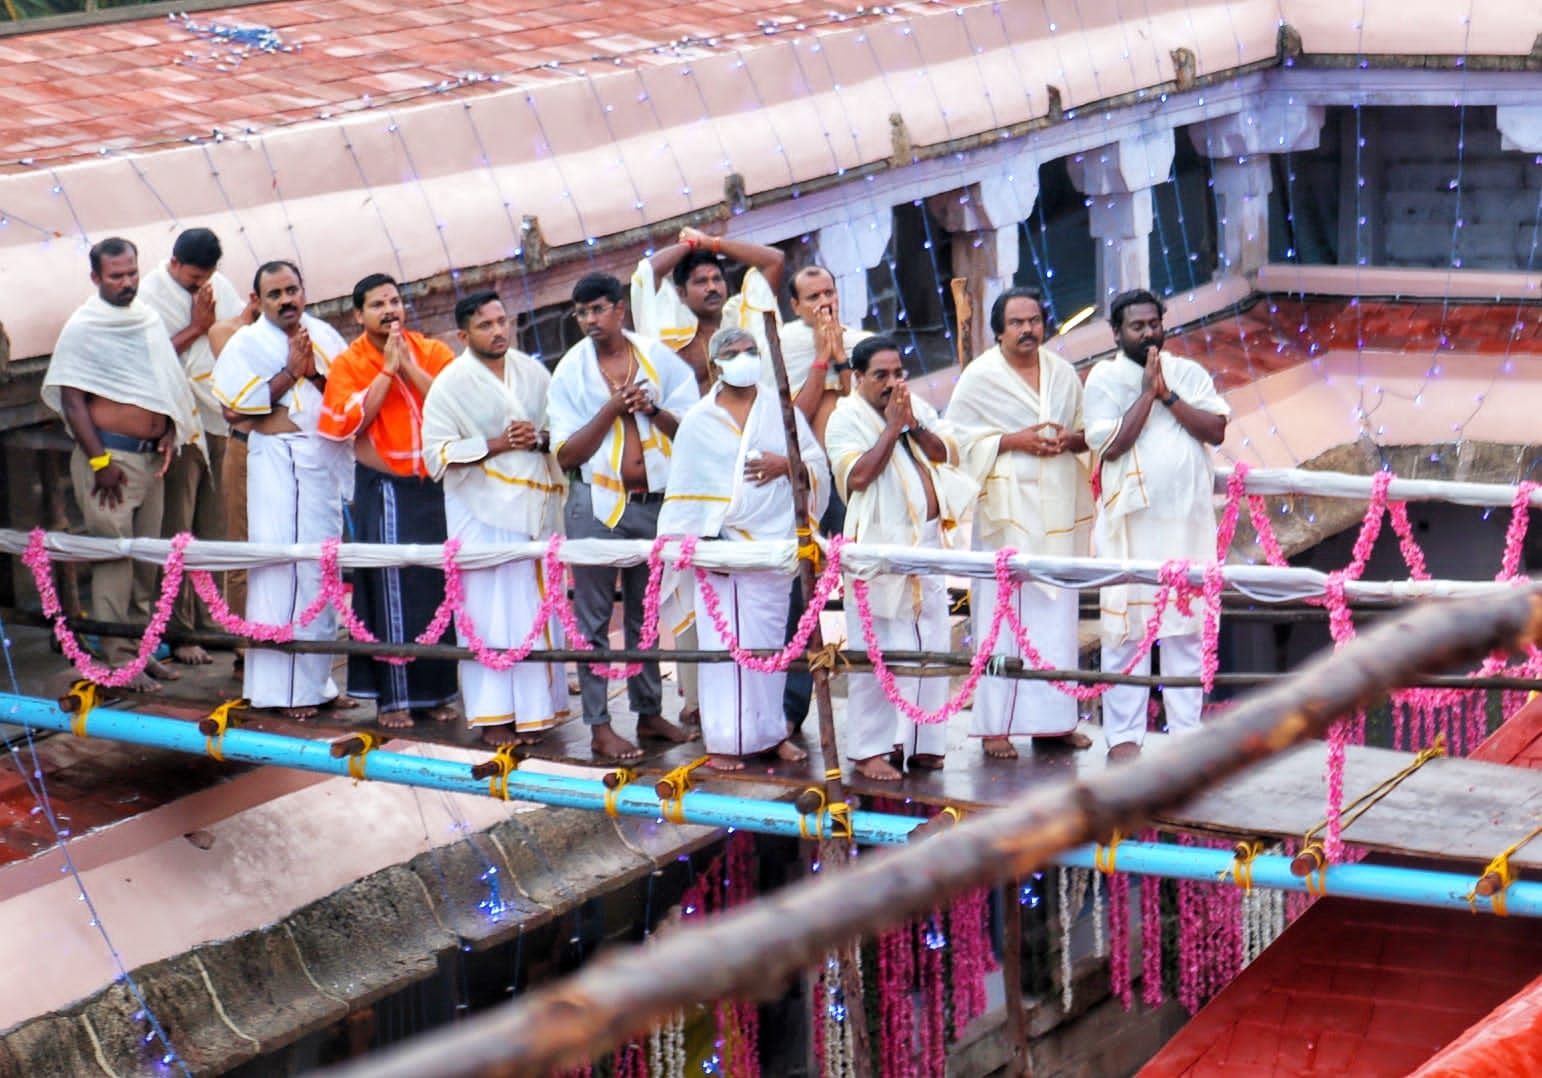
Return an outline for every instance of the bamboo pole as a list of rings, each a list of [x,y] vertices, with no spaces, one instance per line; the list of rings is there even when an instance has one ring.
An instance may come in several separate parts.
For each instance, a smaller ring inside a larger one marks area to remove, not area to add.
[[[958,366],[962,370],[971,360],[974,347],[973,329],[974,313],[969,279],[956,277],[950,280],[950,288],[956,315],[956,357]]]
[[[1185,753],[1158,755],[1028,794],[915,845],[863,859],[848,870],[795,885],[746,907],[655,941],[648,947],[613,951],[561,982],[449,1030],[423,1037],[387,1058],[338,1073],[388,1078],[539,1076],[585,1061],[688,1006],[775,989],[835,947],[925,912],[969,890],[1023,876],[1069,849],[1118,831],[1135,834],[1154,813],[1173,807],[1250,764],[1325,731],[1336,717],[1351,713],[1426,666],[1446,667],[1479,659],[1495,649],[1517,649],[1542,638],[1542,592],[1534,587],[1505,596],[1442,604],[1391,620],[1342,649],[1305,665],[1294,679],[1254,695],[1185,743]]]

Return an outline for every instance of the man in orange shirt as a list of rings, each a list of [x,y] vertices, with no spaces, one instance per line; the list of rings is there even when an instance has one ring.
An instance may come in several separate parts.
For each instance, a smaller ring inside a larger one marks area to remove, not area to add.
[[[422,406],[432,380],[455,356],[445,344],[404,328],[405,311],[397,281],[385,274],[372,274],[357,282],[352,295],[355,317],[364,333],[331,362],[318,433],[336,441],[352,440],[356,463],[353,514],[355,538],[361,542],[396,544],[443,544],[447,538],[442,487],[430,477],[422,458]],[[348,684],[351,695],[377,700],[379,725],[390,728],[410,727],[419,714],[443,723],[456,719],[457,670],[454,661],[419,659],[403,665],[358,655],[349,658]],[[381,641],[410,642],[424,630],[444,596],[443,572],[426,566],[355,570],[353,604],[367,628]]]

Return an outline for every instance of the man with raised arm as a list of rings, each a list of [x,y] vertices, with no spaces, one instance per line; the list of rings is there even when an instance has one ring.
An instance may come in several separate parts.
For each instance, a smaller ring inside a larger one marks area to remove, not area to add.
[[[691,535],[730,542],[795,538],[795,520],[787,437],[779,398],[759,385],[761,359],[756,338],[746,329],[726,327],[713,334],[708,347],[716,382],[680,422],[665,500],[659,519],[659,535]],[[789,741],[783,713],[783,674],[754,672],[733,663],[708,663],[698,672],[702,705],[701,725],[709,766],[723,771],[743,771],[745,757],[766,754],[791,763],[806,759],[807,753]],[[745,648],[780,648],[789,600],[787,574],[773,571],[708,573],[708,583],[728,632]],[[800,453],[809,480],[808,523],[811,528],[822,512],[830,490],[824,454],[803,417],[795,411]],[[695,588],[696,621],[701,648],[725,651],[728,645],[711,615],[703,587]]]
[[[663,344],[625,331],[626,305],[622,282],[606,274],[592,272],[579,280],[573,290],[574,316],[586,337],[564,355],[553,374],[548,407],[553,451],[571,483],[563,517],[568,538],[654,539],[671,463],[671,441],[682,415],[699,397],[691,368]],[[577,626],[594,647],[607,647],[618,573],[621,581],[626,646],[639,647],[648,570],[644,564],[620,569],[604,566],[572,567]],[[598,760],[631,760],[643,755],[640,749],[611,728],[606,680],[584,663],[578,664],[584,721],[591,729],[591,750]],[[663,718],[658,662],[648,662],[628,682],[629,703],[637,716],[637,736],[682,743],[694,737]]]
[[[845,536],[858,542],[941,548],[948,541],[978,489],[958,467],[958,448],[928,403],[909,394],[897,341],[881,335],[859,342],[850,353],[855,377],[853,394],[838,401],[826,431],[826,445],[838,493],[846,499]],[[865,778],[896,782],[902,774],[889,757],[896,754],[901,765],[923,770],[939,770],[944,764],[946,733],[943,722],[916,724],[889,700],[874,673],[848,675],[846,754]],[[943,576],[882,574],[868,581],[870,612],[878,645],[885,649],[948,651],[951,645],[948,598]],[[947,702],[949,686],[946,678],[897,678],[897,692],[911,704],[927,711],[938,711]],[[849,587],[845,604],[848,640],[854,648],[867,646],[858,606]]]
[[[1126,560],[1188,560],[1204,565],[1217,559],[1212,446],[1222,443],[1230,408],[1216,391],[1211,376],[1199,363],[1164,352],[1163,304],[1147,290],[1132,290],[1114,297],[1109,310],[1119,354],[1096,364],[1085,385],[1086,438],[1101,468],[1101,492],[1094,543],[1099,557]],[[1102,669],[1121,672],[1134,660],[1153,609],[1155,586],[1124,585],[1102,589]],[[1112,686],[1103,697],[1103,725],[1112,760],[1138,754],[1146,732],[1147,686]],[[1184,616],[1169,602],[1157,632],[1164,676],[1198,676],[1201,672],[1202,609]],[[1190,732],[1199,728],[1204,694],[1200,688],[1166,689],[1162,693],[1170,732]],[[1138,674],[1150,673],[1150,653],[1132,671]]]
[[[203,436],[193,395],[160,318],[150,306],[137,300],[139,281],[137,249],[127,240],[112,236],[94,245],[89,252],[92,281],[98,291],[66,321],[50,360],[41,391],[43,403],[63,417],[76,444],[71,459],[71,481],[87,534],[118,539],[160,537],[164,500],[164,477],[177,450],[203,454]],[[92,616],[99,621],[149,623],[156,592],[157,567],[151,563],[119,559],[91,563]],[[159,692],[156,680],[174,680],[180,675],[152,658],[143,672],[126,687],[135,692]],[[123,666],[135,658],[136,642],[124,637],[103,637],[100,645],[105,663]]]
[[[1093,514],[1087,470],[1076,455],[1085,451],[1081,382],[1073,366],[1042,346],[1046,327],[1042,299],[1035,289],[1016,287],[1004,291],[993,304],[989,321],[998,344],[972,361],[962,372],[948,404],[947,418],[966,445],[966,469],[982,484],[974,519],[974,549],[992,551],[1010,547],[1026,555],[1062,557],[1087,555]],[[972,732],[989,758],[1016,759],[1012,738],[1030,736],[1041,744],[1053,742],[1085,749],[1091,740],[1077,731],[1078,703],[1049,683],[986,675],[978,685],[972,710]],[[1075,669],[1079,663],[1077,591],[1028,582],[1016,593],[1016,613],[1043,659],[1055,669]],[[988,633],[998,595],[994,579],[975,579],[971,585],[971,605],[976,643]],[[992,654],[1004,657],[1021,657],[1016,641],[1004,623]]]
[[[371,273],[357,282],[352,293],[355,321],[364,332],[330,363],[318,431],[322,437],[351,446],[355,462],[353,508],[354,537],[361,542],[388,544],[442,544],[447,538],[442,488],[425,465],[421,430],[423,401],[433,380],[455,358],[447,345],[405,328],[405,309],[397,281],[384,273]],[[452,704],[457,694],[457,665],[451,660],[417,659],[404,665],[370,657],[358,654],[349,658],[349,693],[377,701],[377,720],[383,728],[410,728],[417,716],[446,723],[459,717]],[[412,642],[429,625],[444,597],[443,570],[423,565],[354,570],[352,604],[375,638],[392,643]]]
[[[186,531],[203,540],[226,539],[226,526],[221,481],[230,428],[211,383],[215,357],[210,334],[217,322],[238,318],[246,302],[232,283],[217,270],[223,251],[217,235],[207,228],[191,228],[177,236],[169,259],[143,277],[139,295],[161,318],[191,386],[205,435],[205,454],[186,451],[178,454],[167,474],[162,536],[169,538]],[[198,598],[190,581],[185,579],[173,610],[172,627],[182,632],[219,629]],[[180,663],[205,666],[213,660],[198,644],[184,643],[172,647],[172,657]]]
[[[424,464],[444,485],[444,510],[449,534],[467,545],[508,545],[544,540],[559,529],[566,481],[551,454],[546,412],[551,375],[540,362],[511,347],[512,327],[498,294],[483,290],[462,298],[455,307],[458,334],[467,348],[434,378],[423,408]],[[473,660],[459,663],[463,704],[468,721],[489,745],[531,745],[569,713],[566,680],[562,665],[522,661],[500,672]],[[521,645],[528,635],[543,592],[540,562],[521,561],[464,571],[462,580],[471,627],[488,647],[504,650]],[[560,623],[548,618],[534,646],[546,650],[562,645]],[[468,643],[468,626],[458,625],[462,647]]]
[[[297,265],[277,260],[258,267],[252,291],[262,315],[232,335],[215,360],[214,389],[222,404],[248,425],[248,540],[255,544],[315,544],[342,537],[342,498],[351,487],[352,458],[347,446],[322,437],[318,432],[327,370],[346,345],[336,330],[305,312],[304,285]],[[276,709],[293,720],[313,717],[320,708],[347,709],[358,703],[340,692],[331,675],[333,655],[287,653],[253,647],[246,656],[242,693],[255,708]],[[296,640],[335,640],[337,615],[329,604],[307,627],[298,624],[300,616],[321,592],[320,564],[304,560],[254,567],[248,571],[247,619],[267,625],[293,625]]]

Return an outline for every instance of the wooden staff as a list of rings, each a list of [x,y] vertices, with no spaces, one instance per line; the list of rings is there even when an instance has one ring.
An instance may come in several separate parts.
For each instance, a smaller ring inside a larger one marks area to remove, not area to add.
[[[973,306],[968,279],[955,277],[950,280],[951,293],[955,307],[957,331],[956,342],[957,362],[960,369],[966,366],[972,357],[973,349]]]
[[[767,995],[837,946],[925,913],[970,890],[1027,875],[1060,853],[1114,832],[1137,833],[1153,815],[1171,809],[1255,762],[1326,731],[1328,726],[1429,667],[1447,668],[1482,658],[1494,649],[1517,650],[1542,638],[1542,587],[1425,607],[1378,626],[1341,649],[1304,665],[1294,679],[1252,696],[1184,742],[1182,752],[1161,752],[1072,781],[1036,789],[991,812],[980,813],[924,841],[866,856],[845,871],[801,882],[756,902],[651,941],[647,947],[615,948],[565,980],[450,1028],[414,1039],[396,1053],[337,1073],[381,1078],[536,1077],[586,1061],[682,1009],[744,995]]]

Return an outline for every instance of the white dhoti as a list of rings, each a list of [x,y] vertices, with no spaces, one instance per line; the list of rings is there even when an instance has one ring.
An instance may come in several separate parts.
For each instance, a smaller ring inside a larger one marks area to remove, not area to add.
[[[318,543],[342,535],[339,447],[298,431],[271,436],[253,433],[248,442],[249,541],[270,544]],[[252,567],[248,574],[247,619],[264,624],[293,625],[295,640],[333,641],[337,635],[337,613],[329,606],[307,626],[298,625],[299,616],[321,592],[320,563],[302,559],[287,564]],[[315,707],[340,694],[332,676],[334,655],[282,653],[254,646],[246,652],[243,693],[255,708]]]
[[[462,699],[467,719],[472,726],[514,725],[520,733],[550,729],[569,714],[565,669],[561,665],[529,661],[517,663],[505,671],[494,670],[474,660],[459,663]],[[504,650],[520,645],[531,629],[532,617],[542,600],[543,582],[537,561],[519,561],[484,569],[468,570],[462,574],[467,610],[478,636],[490,647]],[[477,518],[463,499],[452,492],[446,492],[445,508],[448,533],[467,544],[517,544],[531,541],[530,534],[496,527]],[[562,647],[561,625],[549,619],[535,645],[539,651]],[[464,633],[457,632],[462,647],[468,643]]]
[[[1059,736],[1074,732],[1078,719],[1077,701],[1048,682],[986,675],[977,686],[972,712],[971,735],[976,737]],[[1016,612],[1032,644],[1049,668],[1075,670],[1079,663],[1078,620],[1079,597],[1077,591],[1028,583],[1019,589],[1015,598]],[[992,619],[998,591],[995,580],[978,579],[972,582],[971,604],[976,647],[982,647]],[[1000,657],[1022,658],[1017,642],[1005,621],[992,653]]]
[[[906,760],[915,755],[945,755],[947,739],[945,722],[916,724],[890,702],[873,673],[848,674],[845,742],[847,758],[858,761],[889,754],[898,744]],[[910,577],[920,589],[920,610],[914,618],[873,618],[879,646],[886,652],[893,650],[947,651],[951,648],[949,602],[944,579],[940,576]],[[896,677],[899,694],[910,703],[928,711],[940,710],[949,699],[950,679],[943,677]],[[847,635],[852,647],[866,647],[854,600],[846,601]]]
[[[704,747],[712,755],[742,756],[766,751],[779,745],[787,736],[782,701],[786,673],[759,673],[732,662],[702,663],[698,670],[698,687]],[[728,628],[744,648],[781,648],[790,597],[788,576],[772,572],[742,572],[731,575],[708,573],[707,584],[713,591]],[[694,589],[698,646],[703,650],[727,650],[727,646],[707,610],[700,584]]]

